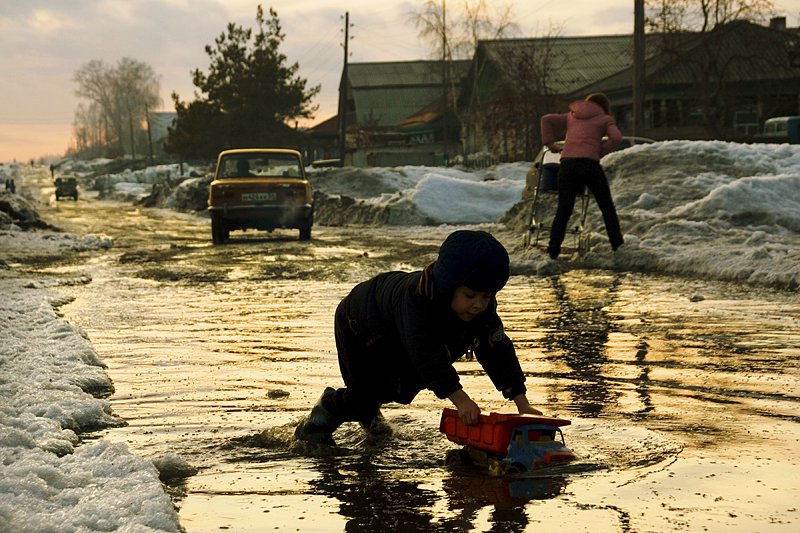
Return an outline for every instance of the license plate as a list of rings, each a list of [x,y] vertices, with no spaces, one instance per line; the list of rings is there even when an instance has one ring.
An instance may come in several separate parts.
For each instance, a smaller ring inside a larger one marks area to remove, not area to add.
[[[276,193],[272,192],[264,192],[260,193],[243,193],[241,196],[242,201],[268,201],[276,199]]]

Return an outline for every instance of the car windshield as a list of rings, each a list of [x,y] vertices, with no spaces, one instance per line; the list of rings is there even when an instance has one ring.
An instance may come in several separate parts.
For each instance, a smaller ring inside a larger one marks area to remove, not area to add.
[[[303,176],[299,158],[295,154],[287,153],[249,153],[245,154],[234,154],[221,158],[218,176],[223,177],[293,177],[298,178]]]

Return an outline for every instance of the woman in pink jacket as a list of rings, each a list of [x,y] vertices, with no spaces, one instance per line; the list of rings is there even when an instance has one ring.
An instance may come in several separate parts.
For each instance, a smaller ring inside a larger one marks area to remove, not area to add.
[[[541,120],[542,143],[553,152],[561,152],[560,168],[558,178],[558,205],[552,226],[548,249],[549,256],[555,260],[559,255],[569,219],[573,211],[576,197],[585,185],[591,191],[602,213],[611,248],[616,251],[624,240],[606,176],[599,162],[604,155],[614,150],[621,140],[621,134],[610,114],[610,101],[602,92],[588,95],[583,101],[572,102],[569,113],[544,115]],[[555,144],[561,137],[565,137],[563,148]]]

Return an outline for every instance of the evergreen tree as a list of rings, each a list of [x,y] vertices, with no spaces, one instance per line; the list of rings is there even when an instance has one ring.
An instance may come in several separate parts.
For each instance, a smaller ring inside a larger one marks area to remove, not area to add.
[[[295,119],[312,117],[316,107],[311,105],[311,100],[319,91],[319,86],[306,89],[307,80],[297,76],[298,64],[286,65],[286,56],[280,53],[279,48],[284,39],[277,13],[270,7],[268,19],[259,4],[256,17],[256,31],[229,22],[226,32],[216,38],[214,47],[208,45],[204,48],[211,61],[207,74],[198,69],[192,71],[193,83],[199,90],[200,96],[190,103],[182,102],[177,94],[172,94],[177,114],[176,124],[170,131],[166,146],[166,151],[190,158],[209,158],[226,148],[269,147],[295,147],[302,143],[303,136],[288,124]]]

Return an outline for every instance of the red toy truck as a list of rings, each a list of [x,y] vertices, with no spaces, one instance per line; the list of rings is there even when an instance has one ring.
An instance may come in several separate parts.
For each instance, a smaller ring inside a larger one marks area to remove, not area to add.
[[[560,427],[571,423],[567,420],[543,416],[492,413],[488,415],[480,415],[478,424],[466,425],[459,420],[457,410],[450,408],[444,408],[440,424],[440,431],[451,441],[465,446],[461,449],[448,451],[446,463],[451,466],[473,464],[486,466],[492,475],[502,475],[529,471],[557,463],[569,462],[576,458],[575,454],[566,447]],[[560,441],[555,439],[557,433],[560,437]]]

